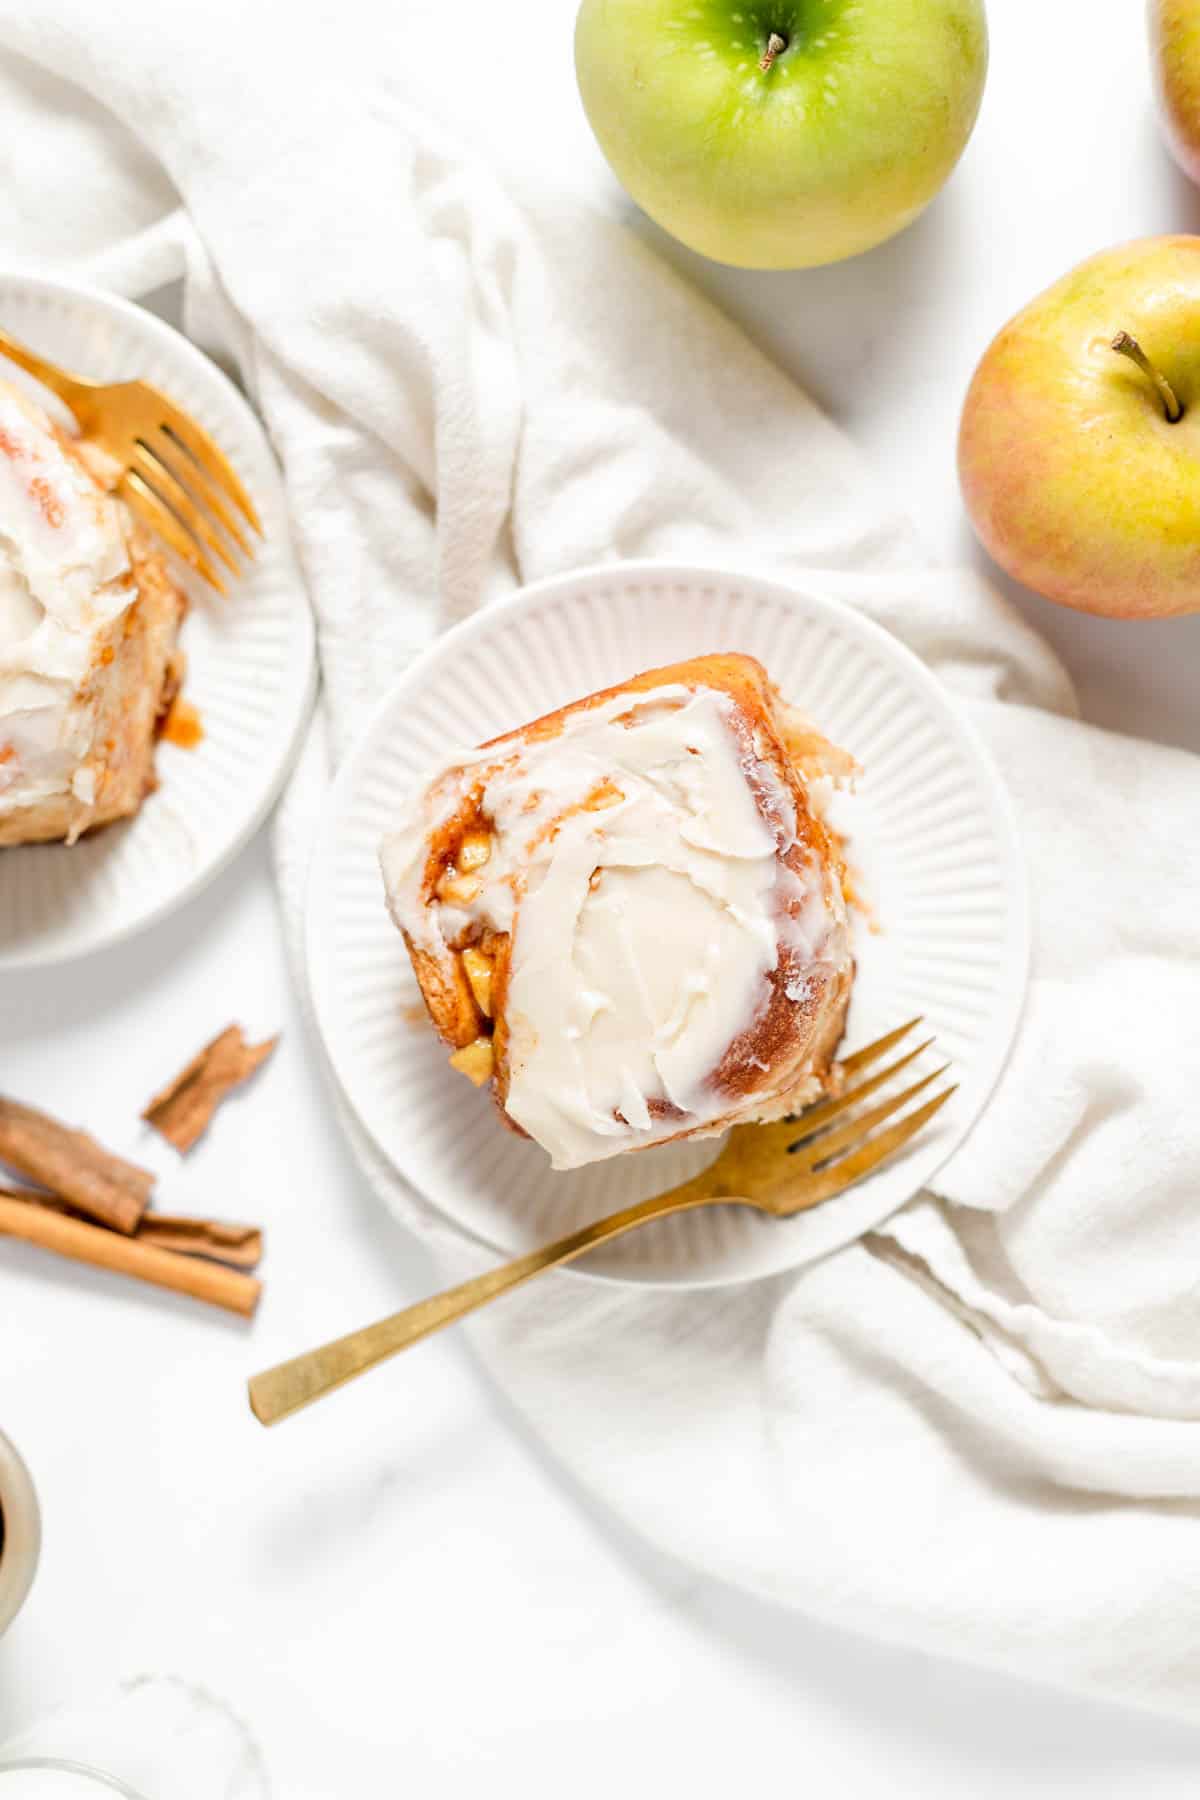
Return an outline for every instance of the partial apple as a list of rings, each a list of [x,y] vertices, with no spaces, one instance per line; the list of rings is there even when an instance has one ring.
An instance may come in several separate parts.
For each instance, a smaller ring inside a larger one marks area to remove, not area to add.
[[[1148,11],[1152,62],[1161,114],[1167,140],[1180,167],[1195,181],[1200,182],[1200,0],[1149,0]]]
[[[1049,288],[1006,325],[987,350],[972,379],[962,414],[958,455],[963,496],[978,535],[995,560],[1018,581],[1051,599],[1084,611],[1124,618],[1156,618],[1200,610],[1200,237],[1179,235],[1138,240],[1089,258]]]
[[[831,263],[869,249],[907,226],[940,190],[967,143],[979,108],[988,61],[984,0],[583,0],[575,29],[576,68],[583,105],[603,152],[633,198],[662,228],[707,257],[742,267],[784,269]]]

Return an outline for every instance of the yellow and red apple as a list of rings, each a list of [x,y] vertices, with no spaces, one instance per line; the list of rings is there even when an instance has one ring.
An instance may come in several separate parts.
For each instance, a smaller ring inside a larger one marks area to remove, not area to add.
[[[1191,178],[1200,183],[1200,0],[1149,0],[1148,12],[1152,62],[1160,109],[1168,142],[1178,163]]]
[[[978,535],[995,560],[1018,581],[1053,600],[1081,610],[1127,618],[1161,617],[1200,610],[1200,236],[1178,235],[1140,240],[1104,251],[1070,271],[1009,321],[987,350],[969,386],[959,432],[959,471],[964,499]]]

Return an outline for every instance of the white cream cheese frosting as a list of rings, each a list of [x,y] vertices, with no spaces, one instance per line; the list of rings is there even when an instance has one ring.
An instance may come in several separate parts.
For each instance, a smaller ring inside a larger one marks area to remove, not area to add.
[[[0,816],[67,792],[87,806],[94,798],[95,770],[91,761],[96,713],[87,678],[105,655],[117,621],[136,598],[119,506],[58,441],[45,414],[14,387],[0,381]]]
[[[781,858],[797,843],[792,793],[735,727],[733,702],[717,689],[666,686],[613,698],[566,715],[559,731],[452,756],[418,795],[402,825],[382,846],[382,867],[391,914],[416,948],[441,957],[486,929],[512,935],[505,1009],[508,1067],[506,1111],[565,1170],[719,1120],[730,1102],[713,1084],[714,1071],[767,1005],[783,942],[794,952],[790,964],[836,966],[849,955],[840,893],[831,898],[826,870],[814,866],[807,882]],[[490,859],[476,873],[478,889],[465,904],[427,903],[423,887],[431,839],[482,780],[479,808],[493,832]]]

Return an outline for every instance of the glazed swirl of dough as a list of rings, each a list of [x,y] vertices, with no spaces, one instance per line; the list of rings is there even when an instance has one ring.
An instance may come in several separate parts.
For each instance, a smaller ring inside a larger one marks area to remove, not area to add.
[[[123,614],[137,597],[119,508],[60,442],[44,413],[13,387],[0,383],[0,817],[68,792],[87,805],[93,799],[95,776],[88,759],[94,725],[87,678],[102,663]]]
[[[796,787],[755,744],[755,734],[730,695],[714,687],[669,683],[633,693],[624,691],[563,715],[560,729],[544,735],[532,732],[453,758],[418,796],[404,822],[382,847],[385,884],[393,916],[416,952],[435,962],[480,939],[505,939],[503,1106],[510,1120],[543,1146],[561,1169],[725,1123],[730,1107],[730,1051],[741,1044],[751,1066],[736,1073],[758,1109],[784,1099],[795,1078],[793,1059],[755,1061],[754,1035],[776,1000],[796,1007],[848,970],[850,962],[844,902],[834,874],[799,836]],[[429,849],[468,798],[491,834],[487,858],[469,880],[429,892]]]

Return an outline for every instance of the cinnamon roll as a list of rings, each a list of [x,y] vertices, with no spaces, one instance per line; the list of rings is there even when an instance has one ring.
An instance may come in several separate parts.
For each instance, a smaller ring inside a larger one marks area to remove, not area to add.
[[[85,831],[135,812],[154,783],[156,724],[179,678],[177,635],[186,604],[159,554],[98,476],[85,448],[58,430],[44,412],[15,387],[0,382],[0,846],[79,837]]]
[[[761,665],[747,656],[723,653],[657,669],[570,705],[476,749],[451,755],[414,798],[380,853],[388,906],[404,936],[426,1007],[455,1067],[479,1085],[490,1084],[507,1125],[535,1139],[562,1170],[676,1138],[715,1134],[734,1123],[777,1118],[814,1100],[827,1085],[854,978],[840,845],[822,816],[822,790],[853,772],[853,763],[784,703]]]

